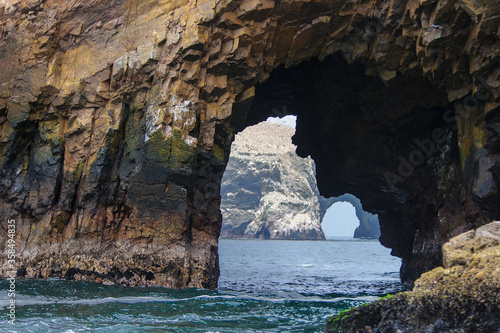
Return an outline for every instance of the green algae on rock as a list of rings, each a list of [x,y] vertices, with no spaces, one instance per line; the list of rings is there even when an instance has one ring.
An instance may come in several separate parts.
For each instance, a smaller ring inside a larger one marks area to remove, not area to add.
[[[416,282],[413,290],[397,294],[393,297],[383,299],[332,317],[325,326],[325,332],[378,332],[382,333],[403,332],[456,332],[471,333],[476,332],[491,333],[500,331],[500,222],[494,222],[453,238],[443,246],[444,265],[423,274]]]

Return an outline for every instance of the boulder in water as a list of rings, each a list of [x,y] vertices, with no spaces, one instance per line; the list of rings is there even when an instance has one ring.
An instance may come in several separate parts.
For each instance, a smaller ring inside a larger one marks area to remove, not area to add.
[[[385,298],[365,306],[353,309],[346,313],[332,317],[325,328],[325,332],[469,332],[500,332],[500,222],[496,221],[453,238],[443,246],[443,267],[436,268],[422,275],[416,282],[412,291],[400,293],[393,297]]]

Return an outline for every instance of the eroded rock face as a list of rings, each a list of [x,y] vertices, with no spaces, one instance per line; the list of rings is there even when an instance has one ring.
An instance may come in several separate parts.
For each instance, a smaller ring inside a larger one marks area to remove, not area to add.
[[[444,267],[439,267],[422,275],[416,282],[413,291],[398,294],[392,298],[381,300],[353,310],[348,313],[330,320],[325,330],[327,332],[437,332],[498,332],[500,325],[500,222],[494,222],[453,238],[443,246]]]
[[[417,276],[441,263],[441,245],[452,236],[500,217],[498,185],[500,176],[499,6],[496,1],[395,1],[361,2],[339,0],[263,1],[246,0],[102,1],[7,0],[0,3],[0,51],[2,62],[0,73],[0,199],[1,247],[6,249],[7,219],[16,219],[19,275],[30,277],[58,276],[123,284],[215,288],[218,276],[217,243],[221,225],[220,184],[234,133],[271,115],[298,114],[296,142],[300,156],[310,156],[316,161],[318,185],[324,196],[337,196],[347,192],[361,199],[366,210],[379,214],[382,243],[403,259],[402,279],[411,283]],[[0,263],[0,276],[7,272],[5,252]]]
[[[249,127],[238,134],[231,148],[231,153],[222,182],[221,195],[221,210],[223,218],[221,237],[232,238],[291,239],[313,240],[326,239],[320,223],[331,201],[320,196],[314,175],[315,165],[311,158],[301,158],[295,154],[295,147],[291,142],[291,138],[295,131],[292,127],[267,122],[263,122],[257,125]]]

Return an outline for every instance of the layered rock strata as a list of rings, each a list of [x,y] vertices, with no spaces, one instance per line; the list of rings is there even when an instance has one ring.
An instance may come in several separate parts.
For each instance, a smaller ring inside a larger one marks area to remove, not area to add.
[[[231,154],[222,180],[221,195],[221,210],[223,218],[221,237],[232,238],[291,239],[326,239],[320,223],[331,201],[320,196],[316,183],[314,162],[309,158],[304,159],[297,156],[291,138],[295,131],[292,127],[266,122],[246,128],[237,135],[231,147]]]
[[[5,0],[0,3],[0,217],[1,249],[6,250],[7,221],[15,220],[19,276],[47,278],[53,276],[135,285],[216,288],[218,274],[217,241],[221,226],[220,183],[235,133],[272,115],[297,114],[295,142],[299,156],[311,156],[316,163],[319,191],[327,197],[350,193],[361,199],[366,210],[379,214],[382,243],[403,259],[402,279],[410,285],[419,275],[441,263],[441,245],[452,236],[500,217],[498,185],[500,178],[500,97],[499,34],[500,8],[496,1],[441,0],[353,1],[336,0],[262,1],[247,0],[103,1]],[[5,250],[0,261],[0,276],[8,270]]]
[[[352,310],[339,316],[332,317],[325,329],[326,332],[381,332],[385,333],[398,332],[500,332],[500,222],[494,222],[477,229],[465,233],[453,238],[443,246],[443,267],[436,268],[422,275],[415,283],[414,289]]]

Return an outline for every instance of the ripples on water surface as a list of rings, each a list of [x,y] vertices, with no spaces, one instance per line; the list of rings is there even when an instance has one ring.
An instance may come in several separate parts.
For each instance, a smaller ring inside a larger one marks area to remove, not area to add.
[[[17,280],[17,321],[14,327],[6,322],[7,280],[0,281],[0,332],[216,332],[321,332],[329,316],[350,307],[375,300],[388,293],[394,293],[400,289],[398,274],[400,260],[389,255],[389,250],[384,248],[376,241],[270,241],[248,240],[220,240],[221,275],[218,291],[192,290],[174,290],[162,288],[135,288],[108,286],[93,283],[56,280],[43,281]]]

